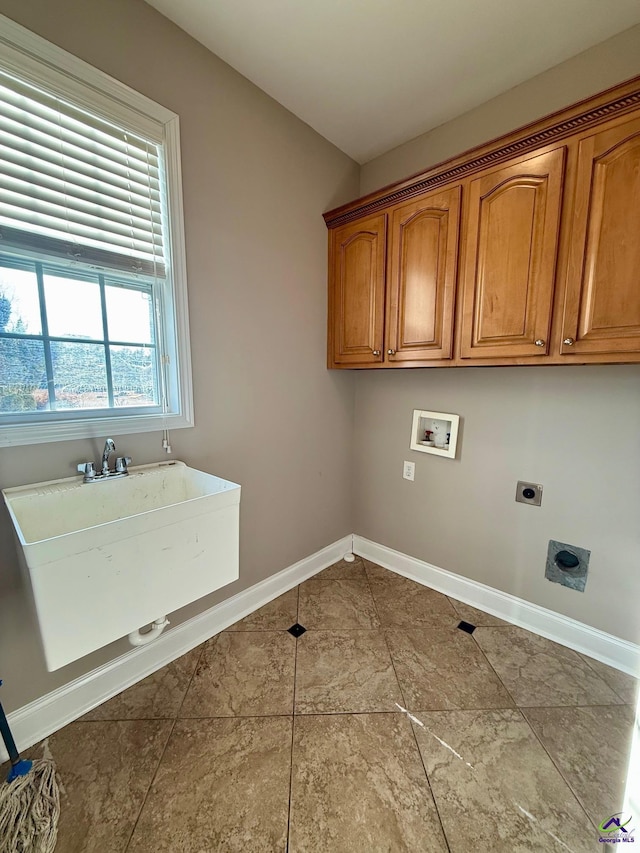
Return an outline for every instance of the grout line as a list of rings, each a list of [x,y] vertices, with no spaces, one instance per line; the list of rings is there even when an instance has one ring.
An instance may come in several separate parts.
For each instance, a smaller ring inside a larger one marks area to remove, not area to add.
[[[201,646],[198,656],[186,689],[179,707],[174,718],[166,741],[142,802],[128,840],[123,849],[123,853],[127,853],[144,808],[151,789],[156,778],[178,721],[179,715],[194,678],[201,659],[208,641],[205,641]]]
[[[126,853],[130,846],[131,842],[147,800],[150,791],[156,778],[158,772],[177,723],[177,718],[175,718],[171,725],[169,733],[155,769],[143,798],[142,802],[128,839],[123,849],[123,853]]]
[[[422,766],[428,790],[431,796],[447,850],[451,853],[451,849],[447,837],[444,826],[426,768],[418,742],[414,725],[409,721],[410,728],[413,737],[419,760]],[[406,707],[406,700],[391,651],[385,631],[381,629],[380,633],[382,634],[399,690],[403,705]],[[363,563],[371,597],[373,600],[375,612],[381,622],[377,604],[369,580],[369,576]]]
[[[484,658],[489,668],[494,674],[498,681],[503,687],[505,691],[513,703],[514,708],[518,709],[519,707],[513,695],[489,659],[485,651],[480,644],[477,639],[474,632],[469,635],[474,641],[483,658]]]
[[[518,708],[524,720],[528,726],[555,768],[573,795],[578,804],[586,816],[588,821],[596,832],[598,832],[598,826],[591,817],[581,799],[571,783],[540,736],[535,729],[522,710]]]
[[[633,699],[631,703],[626,702],[622,695],[603,678],[591,664],[591,660],[588,656],[581,654],[583,653],[576,652],[580,657],[582,661],[586,663],[588,667],[624,704],[633,704]],[[633,676],[629,676],[629,678],[634,678]]]
[[[262,629],[258,628],[251,628],[249,629],[235,630],[225,629],[214,636],[219,636],[222,634],[247,634],[251,633],[255,634],[276,633],[288,633],[288,628],[266,628]]]
[[[196,664],[191,675],[187,688],[184,693],[175,717],[176,720],[180,718],[180,715],[187,696],[193,682],[201,660],[205,651],[205,647],[209,645],[210,641],[209,639],[201,644],[200,652],[197,658]]]
[[[459,707],[426,707],[421,704],[408,709],[413,713],[482,712],[504,711],[551,710],[561,710],[607,708],[627,708],[635,710],[634,705],[617,703],[615,704],[585,705],[545,705],[525,706]],[[124,717],[120,716],[91,720],[76,719],[72,724],[93,725],[109,722],[160,722],[174,719],[174,717]],[[204,716],[200,715],[181,716],[177,719],[184,720],[244,719],[249,718],[263,719],[270,717],[289,717],[290,713],[269,713],[267,714],[213,715]],[[295,711],[296,716],[355,714],[382,713],[400,713],[394,710],[367,709],[363,711],[354,710],[316,711]]]
[[[290,845],[291,817],[292,786],[293,782],[293,764],[294,742],[295,718],[296,685],[297,675],[297,666],[298,636],[295,640],[294,664],[293,685],[292,709],[291,718],[291,735],[290,768],[289,795],[288,803],[287,826],[286,853],[288,853]],[[297,590],[296,623],[299,623],[299,611],[300,585],[298,585]]]
[[[288,853],[290,846],[291,824],[292,785],[293,783],[293,761],[294,745],[295,723],[295,716],[291,714],[291,739],[290,762],[290,769],[289,792],[288,802],[287,825],[287,831],[285,853]]]
[[[586,817],[589,824],[597,831],[597,827],[586,810],[582,802],[569,781],[525,715],[522,707],[517,704],[511,692],[500,676],[477,640],[474,635],[475,631],[471,636],[476,642],[476,644],[487,661],[489,666],[499,680],[503,685],[507,693],[514,702],[514,709],[518,712],[537,740],[566,785]],[[574,705],[564,706],[531,706],[534,707],[556,707],[567,708],[584,707]],[[607,707],[617,707],[608,705]],[[594,707],[592,706],[583,706],[586,707]]]
[[[540,704],[532,705],[519,705],[517,709],[526,710],[532,710],[536,709],[545,710],[553,709],[562,710],[567,710],[579,708],[589,709],[590,708],[610,708],[635,707],[627,703],[619,702],[621,703],[603,703],[591,704],[579,703],[567,705],[544,705]]]

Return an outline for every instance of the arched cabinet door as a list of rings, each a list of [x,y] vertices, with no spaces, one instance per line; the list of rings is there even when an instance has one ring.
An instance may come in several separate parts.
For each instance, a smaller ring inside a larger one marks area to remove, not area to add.
[[[597,133],[581,140],[579,144],[577,176],[562,327],[561,353],[568,354],[640,353],[640,120],[611,123]]]
[[[553,300],[565,157],[565,148],[561,147],[540,155],[492,170],[470,181],[468,189],[464,251],[461,284],[462,306],[461,317],[460,354],[462,358],[499,358],[546,355],[549,351],[549,337]]]
[[[341,365],[355,364],[360,365],[380,363],[383,359],[386,234],[386,213],[364,219],[331,231],[329,310],[329,362]]]
[[[452,358],[453,315],[458,245],[460,202],[460,185],[448,190],[430,194],[418,200],[399,205],[390,210],[389,269],[387,300],[386,359],[391,363]]]

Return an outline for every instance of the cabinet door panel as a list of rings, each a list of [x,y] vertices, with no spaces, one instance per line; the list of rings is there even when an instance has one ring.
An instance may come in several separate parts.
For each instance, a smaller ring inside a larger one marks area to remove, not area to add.
[[[574,224],[571,241],[563,323],[562,353],[591,353],[640,352],[640,120],[635,120],[600,132],[580,142],[579,149]]]
[[[508,357],[545,355],[548,351],[548,339],[553,299],[565,153],[564,147],[494,171],[470,181],[462,290],[461,357],[466,358]]]
[[[460,197],[460,186],[397,207],[391,211],[389,280],[387,297],[388,319],[386,346],[388,362],[450,358],[452,354],[453,311],[458,244]]]
[[[358,364],[382,362],[384,318],[385,260],[386,215],[379,215],[332,231],[332,285],[330,292],[329,320],[333,343],[330,356],[336,364]]]

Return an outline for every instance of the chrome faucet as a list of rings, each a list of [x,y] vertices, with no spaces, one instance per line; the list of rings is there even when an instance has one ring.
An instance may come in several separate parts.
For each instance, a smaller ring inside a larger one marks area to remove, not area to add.
[[[111,453],[115,451],[115,442],[110,438],[106,438],[102,459],[102,475],[107,476],[109,473],[109,457]]]
[[[117,457],[115,467],[112,471],[109,467],[109,459],[111,454],[116,448],[113,439],[107,438],[105,442],[102,458],[101,470],[98,474],[94,462],[85,462],[77,464],[77,470],[84,475],[83,483],[91,483],[128,475],[128,466],[132,461],[131,457]]]

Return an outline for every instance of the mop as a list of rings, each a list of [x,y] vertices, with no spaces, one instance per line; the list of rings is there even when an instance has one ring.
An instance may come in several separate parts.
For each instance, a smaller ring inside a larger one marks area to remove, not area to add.
[[[56,845],[58,820],[60,811],[59,793],[54,762],[48,759],[29,761],[20,758],[3,709],[0,703],[0,732],[10,758],[11,766],[6,782],[0,782],[0,853],[53,853]]]

